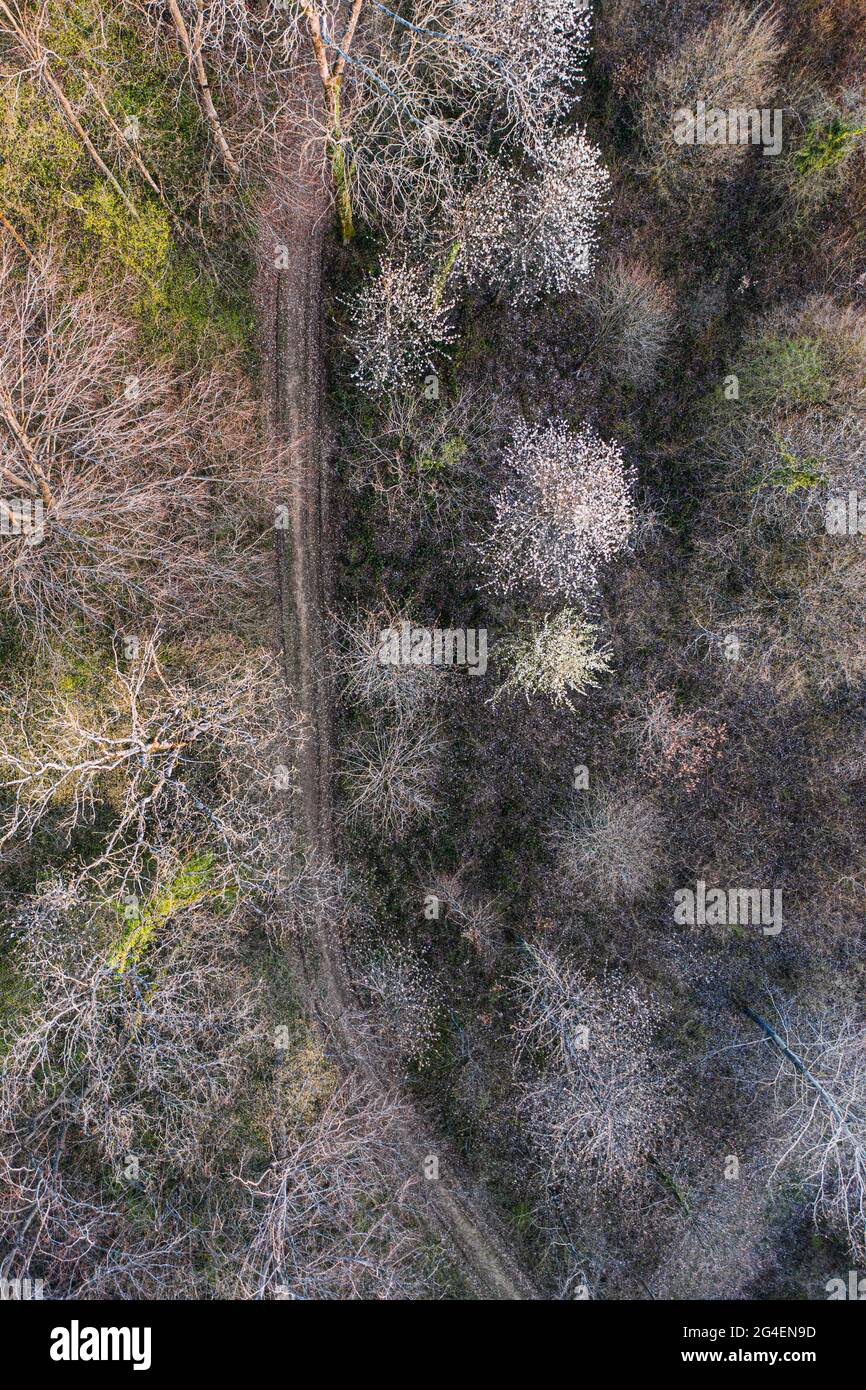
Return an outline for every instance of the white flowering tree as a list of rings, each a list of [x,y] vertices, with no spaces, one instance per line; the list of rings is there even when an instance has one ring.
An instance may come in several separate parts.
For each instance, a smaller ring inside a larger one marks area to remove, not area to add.
[[[531,303],[546,295],[566,293],[586,279],[592,268],[598,237],[598,227],[608,201],[610,179],[599,152],[582,131],[550,139],[535,154],[528,176],[496,166],[467,200],[458,219],[462,244],[461,268],[469,284],[487,285],[507,292],[516,303]]]
[[[596,589],[600,568],[626,547],[635,521],[631,470],[625,465],[619,445],[605,442],[589,424],[574,430],[560,420],[541,425],[517,424],[504,460],[510,479],[495,499],[495,520],[481,547],[490,586],[504,594],[536,589],[549,598],[572,601]]]
[[[361,976],[361,982],[373,1000],[385,1041],[404,1061],[424,1066],[438,1037],[442,1021],[442,1007],[435,978],[416,951],[403,943],[397,942],[380,951],[366,964]]]
[[[453,303],[423,267],[386,258],[378,274],[366,284],[352,305],[353,327],[349,342],[356,364],[353,375],[363,387],[374,392],[417,385],[426,373],[433,372],[435,354],[455,339],[448,322]]]

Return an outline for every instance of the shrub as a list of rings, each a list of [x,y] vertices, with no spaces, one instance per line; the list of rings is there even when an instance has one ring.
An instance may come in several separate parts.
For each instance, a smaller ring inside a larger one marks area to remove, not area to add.
[[[445,669],[429,664],[397,664],[382,660],[383,634],[389,630],[400,631],[405,618],[393,609],[384,608],[357,614],[352,623],[336,620],[336,648],[332,668],[347,702],[360,703],[375,711],[392,711],[398,718],[421,712],[439,692]]]
[[[555,705],[574,709],[571,698],[598,684],[597,678],[610,671],[610,648],[596,645],[598,629],[575,611],[565,609],[554,615],[546,615],[540,625],[531,619],[498,644],[498,658],[504,677],[493,698],[520,692],[529,700],[535,695],[549,697]]]
[[[840,197],[847,189],[855,176],[858,166],[862,169],[862,154],[866,140],[866,106],[856,97],[834,99],[818,88],[794,98],[796,106],[790,123],[794,128],[777,169],[797,217],[803,219],[811,217],[833,199]]]
[[[686,791],[692,792],[721,755],[727,736],[727,726],[722,722],[712,722],[693,712],[676,712],[675,698],[671,692],[658,692],[645,700],[637,716],[623,725],[635,738],[640,768],[658,782],[671,781],[680,782]]]
[[[633,902],[649,893],[657,881],[663,857],[664,841],[662,820],[654,802],[648,797],[625,792],[615,787],[605,787],[593,795],[586,806],[578,805],[569,817],[556,826],[551,836],[552,849],[561,875],[567,883],[587,886],[597,895],[613,902]]]
[[[661,60],[644,86],[640,117],[649,170],[664,193],[706,197],[717,183],[733,177],[748,154],[748,144],[678,145],[674,139],[674,113],[683,108],[693,109],[701,99],[708,108],[755,110],[768,106],[775,89],[775,72],[784,51],[779,18],[771,11],[750,10],[734,3],[699,32],[688,36],[674,57]]]
[[[673,300],[671,294],[642,262],[619,256],[602,271],[589,286],[587,296],[593,320],[593,333],[590,351],[615,378],[623,378],[641,387],[649,385],[655,377],[658,361],[667,346],[673,326]]]
[[[856,307],[840,307],[824,296],[775,313],[757,327],[736,368],[741,384],[740,400],[718,401],[713,409],[707,449],[716,469],[708,490],[692,585],[695,615],[706,630],[739,632],[742,640],[738,670],[772,682],[789,699],[811,689],[827,695],[838,683],[854,684],[866,669],[866,644],[857,614],[857,590],[865,582],[861,537],[827,534],[827,502],[866,491],[866,431],[863,424],[863,369],[866,362],[866,315]]]

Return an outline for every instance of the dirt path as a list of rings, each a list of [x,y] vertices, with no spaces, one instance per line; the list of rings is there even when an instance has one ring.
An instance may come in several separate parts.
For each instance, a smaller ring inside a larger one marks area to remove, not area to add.
[[[327,858],[332,848],[330,777],[331,718],[326,673],[323,616],[327,609],[328,475],[323,399],[321,277],[324,235],[331,218],[328,193],[314,149],[300,149],[290,158],[291,209],[261,215],[259,304],[266,386],[276,444],[283,460],[289,525],[276,533],[281,632],[287,684],[295,714],[302,718],[302,738],[295,758],[303,842],[308,854]],[[428,1134],[424,1119],[404,1101],[400,1103],[402,1143],[407,1174],[415,1173],[426,1220],[452,1241],[473,1286],[483,1298],[520,1300],[540,1297],[519,1269],[483,1194],[470,1185],[447,1146]],[[310,1002],[325,1023],[345,1064],[359,1071],[385,1093],[393,1094],[396,1088],[370,1040],[351,983],[338,932],[324,919],[315,932],[315,950],[303,962]],[[439,1159],[439,1180],[424,1178],[424,1160],[431,1154]]]

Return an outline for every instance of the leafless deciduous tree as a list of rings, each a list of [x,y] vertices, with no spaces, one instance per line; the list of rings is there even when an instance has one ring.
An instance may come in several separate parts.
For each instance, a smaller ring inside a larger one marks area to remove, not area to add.
[[[252,422],[252,405],[231,373],[215,371],[199,381],[172,380],[163,368],[144,363],[134,350],[132,330],[110,319],[88,294],[69,297],[51,260],[32,264],[23,272],[8,253],[0,261],[0,484],[6,521],[0,541],[0,576],[13,612],[32,625],[43,642],[51,635],[68,636],[71,621],[97,622],[145,603],[178,607],[223,578],[225,566],[215,562],[206,542],[219,481],[213,476],[229,451],[247,452],[251,470],[255,452],[246,433]],[[39,519],[39,526],[9,523],[10,502],[20,514]]]
[[[664,841],[662,818],[652,798],[607,785],[594,793],[586,804],[580,802],[569,816],[558,822],[551,834],[551,846],[564,881],[574,886],[581,885],[609,902],[633,902],[652,889],[657,880]]]
[[[791,1172],[807,1185],[816,1222],[823,1220],[848,1240],[854,1260],[862,1260],[866,1254],[866,1030],[854,1013],[840,1010],[825,1014],[811,1014],[774,992],[763,1012],[746,1007],[745,1012],[762,1035],[778,1066],[771,1086],[781,1148],[771,1170],[771,1181]]]
[[[343,696],[350,704],[359,703],[372,712],[383,711],[394,713],[398,719],[422,713],[439,694],[446,671],[431,664],[395,663],[388,658],[389,633],[402,633],[404,623],[411,621],[392,606],[377,610],[356,614],[352,621],[335,618],[335,651],[332,666]]]
[[[736,411],[720,400],[706,448],[713,465],[693,582],[695,612],[706,631],[744,634],[736,671],[772,683],[782,697],[794,700],[810,690],[826,695],[839,685],[856,685],[866,670],[866,642],[858,604],[864,581],[863,550],[858,536],[849,534],[847,507],[849,492],[861,493],[866,485],[863,370],[866,365],[866,317],[859,307],[841,305],[823,296],[772,313],[757,324],[733,366],[732,380],[737,382],[741,401]],[[842,528],[835,531],[834,508],[842,510]]]
[[[415,721],[404,717],[390,728],[379,724],[354,740],[346,750],[343,772],[346,788],[346,817],[350,824],[366,821],[373,823],[387,836],[396,838],[403,834],[414,820],[433,816],[439,808],[437,785],[439,781],[443,752],[435,727],[421,720]]]
[[[564,963],[552,950],[529,945],[526,963],[516,980],[516,995],[520,1012],[516,1028],[516,1064],[523,1108],[552,1186],[563,1190],[595,1173],[603,1183],[627,1186],[637,1181],[668,1119],[669,1097],[663,1070],[655,1053],[653,1037],[658,1020],[658,1008],[613,975],[597,981]]]
[[[623,728],[634,737],[640,767],[657,781],[678,781],[689,791],[693,791],[722,754],[727,737],[726,724],[703,717],[700,711],[677,710],[673,692],[657,691],[650,694],[641,702],[635,715],[624,722]]]
[[[99,173],[110,185],[132,219],[138,215],[135,206],[92,139],[61,80],[60,68],[61,60],[46,47],[44,35],[45,23],[44,7],[38,6],[31,12],[17,0],[0,0],[0,35],[8,51],[15,53],[19,64],[18,75],[25,75],[42,86],[58,109],[65,123],[81,143]]]
[[[461,937],[469,943],[485,966],[492,966],[504,939],[496,901],[480,897],[464,881],[466,869],[462,866],[456,873],[440,874],[434,882],[432,891],[444,908],[448,921],[459,927]]]
[[[306,0],[292,10],[294,35],[311,43],[324,96],[319,122],[335,183],[337,206],[344,237],[352,235],[354,201],[374,217],[430,216],[450,206],[461,183],[472,180],[493,133],[533,155],[546,146],[551,131],[567,112],[581,77],[588,44],[589,7],[548,0],[540,5],[521,0],[490,6],[479,0],[419,0],[407,14],[375,0],[344,0],[340,3]]]
[[[14,953],[26,1005],[6,1030],[0,1097],[1,1168],[0,1217],[3,1277],[42,1277],[52,1297],[189,1295],[194,1289],[194,1220],[179,1185],[189,1181],[202,1195],[220,1176],[218,1154],[240,1089],[257,1058],[257,996],[225,929],[199,909],[173,916],[171,930],[153,934],[145,959],[119,966],[116,945],[120,917],[104,906],[95,919],[67,891],[51,887],[19,911],[14,922]]]
[[[590,343],[582,353],[584,361],[592,357],[605,365],[612,376],[629,380],[640,386],[648,386],[655,377],[658,363],[670,339],[674,316],[674,300],[668,289],[642,261],[617,256],[589,282],[587,297],[592,319]]]
[[[687,37],[675,55],[660,62],[644,85],[641,117],[650,170],[662,191],[691,194],[698,200],[708,197],[719,181],[734,176],[748,152],[750,145],[724,141],[702,144],[677,144],[674,139],[675,115],[681,109],[694,109],[698,99],[705,101],[707,109],[766,108],[775,92],[777,67],[784,51],[780,18],[776,12],[734,3]]]
[[[446,401],[437,377],[429,386],[429,391],[388,392],[378,403],[383,408],[374,423],[359,420],[348,463],[351,488],[359,491],[374,490],[392,526],[399,529],[408,537],[417,537],[422,526],[435,531],[437,551],[446,555],[458,555],[478,509],[479,451],[491,431],[495,405],[481,393],[468,390]]]
[[[737,1180],[721,1178],[697,1193],[690,1191],[689,1213],[679,1211],[671,1242],[665,1247],[662,1259],[650,1282],[652,1297],[668,1300],[705,1299],[746,1299],[756,1296],[764,1284],[767,1266],[773,1259],[772,1225],[768,1211],[766,1189],[761,1170],[763,1154],[745,1166]]]
[[[7,845],[29,837],[49,817],[55,830],[68,838],[76,828],[92,823],[98,807],[111,807],[111,823],[97,853],[82,865],[81,874],[110,883],[117,893],[145,893],[154,857],[166,856],[171,861],[210,850],[226,887],[231,883],[273,890],[279,869],[285,824],[279,814],[261,815],[277,774],[272,747],[273,730],[281,726],[274,702],[276,683],[268,656],[261,654],[248,660],[222,659],[210,651],[207,677],[167,675],[156,636],[142,641],[128,661],[117,651],[114,668],[93,704],[73,693],[27,686],[7,693],[0,714],[0,778],[6,799],[0,843]]]
[[[251,1238],[239,1277],[245,1296],[295,1299],[408,1298],[429,1289],[429,1275],[419,1259],[419,1236],[411,1221],[411,1195],[401,1170],[397,1111],[393,1102],[349,1080],[331,1094],[314,1123],[308,1128],[273,1135],[274,1159],[265,1173],[255,1179],[239,1174],[238,1181],[249,1198]]]

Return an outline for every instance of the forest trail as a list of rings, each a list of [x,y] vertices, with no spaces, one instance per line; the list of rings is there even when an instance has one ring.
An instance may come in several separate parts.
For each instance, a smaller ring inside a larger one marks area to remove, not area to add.
[[[318,147],[300,142],[288,159],[292,206],[262,211],[260,227],[259,315],[263,344],[264,383],[276,448],[282,463],[288,526],[275,532],[281,637],[287,685],[293,716],[301,718],[301,737],[294,756],[303,846],[313,860],[327,860],[333,847],[330,780],[331,717],[326,665],[324,623],[328,605],[328,454],[323,407],[322,310],[321,280],[324,239],[333,212]],[[399,1104],[401,1144],[407,1175],[415,1174],[425,1220],[448,1238],[460,1256],[470,1282],[481,1298],[525,1301],[541,1297],[514,1260],[484,1196],[462,1176],[458,1162],[439,1139],[430,1138],[424,1118],[403,1100]],[[383,1093],[393,1096],[398,1088],[369,1041],[335,924],[318,915],[313,952],[303,952],[302,964],[311,1004],[328,1028],[343,1062]],[[439,1179],[424,1179],[424,1161],[430,1154],[439,1158]]]

